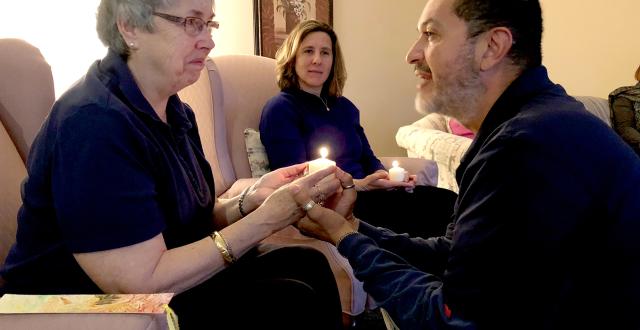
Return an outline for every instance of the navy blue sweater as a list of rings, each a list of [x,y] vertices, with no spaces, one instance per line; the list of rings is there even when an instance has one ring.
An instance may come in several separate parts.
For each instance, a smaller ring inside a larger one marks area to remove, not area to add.
[[[322,99],[315,95],[296,89],[289,89],[283,91],[268,101],[263,109],[260,124],[261,140],[267,152],[271,170],[319,158],[318,150],[323,146],[329,147],[330,153],[328,158],[336,161],[337,166],[349,173],[355,178],[360,179],[384,167],[372,151],[359,120],[359,112],[353,103],[344,97]]]

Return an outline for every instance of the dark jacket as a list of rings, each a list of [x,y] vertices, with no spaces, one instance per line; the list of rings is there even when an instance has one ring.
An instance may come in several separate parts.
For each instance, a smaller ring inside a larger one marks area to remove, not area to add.
[[[562,87],[551,83],[543,66],[526,71],[511,84],[491,109],[456,173],[460,189],[455,212],[455,226],[446,238],[412,239],[362,224],[360,234],[349,236],[340,243],[339,251],[348,258],[366,291],[390,313],[401,329],[579,329],[589,327],[613,329],[637,329],[640,324],[636,315],[640,305],[640,160],[615,134],[606,124],[585,110],[581,103],[566,94]]]

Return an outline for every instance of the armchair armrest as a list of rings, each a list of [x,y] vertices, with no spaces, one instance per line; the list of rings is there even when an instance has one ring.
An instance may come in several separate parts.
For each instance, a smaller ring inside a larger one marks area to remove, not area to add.
[[[451,131],[448,122],[448,117],[440,114],[435,113],[431,113],[418,120],[411,124],[413,126],[429,129],[439,130],[439,131],[451,133]]]
[[[425,159],[406,157],[379,157],[380,160],[387,169],[391,168],[393,160],[397,160],[402,168],[403,168],[411,174],[416,174],[416,183],[419,185],[426,185],[437,186],[438,180],[438,165],[434,161]]]

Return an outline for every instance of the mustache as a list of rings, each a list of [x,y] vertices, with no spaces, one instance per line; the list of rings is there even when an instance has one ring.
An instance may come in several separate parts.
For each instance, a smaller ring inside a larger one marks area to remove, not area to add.
[[[426,63],[419,63],[415,65],[415,70],[419,72],[425,72],[431,74],[431,71],[429,67]]]

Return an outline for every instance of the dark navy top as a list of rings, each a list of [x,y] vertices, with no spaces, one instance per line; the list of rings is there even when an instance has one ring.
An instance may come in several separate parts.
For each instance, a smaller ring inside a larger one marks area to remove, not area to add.
[[[175,95],[170,98],[167,107],[167,124],[163,123],[143,96],[123,58],[110,51],[104,59],[93,64],[86,75],[57,101],[35,140],[28,158],[28,176],[22,187],[23,204],[18,215],[17,241],[10,251],[1,274],[7,281],[6,292],[29,293],[90,293],[99,291],[75,261],[71,254],[114,249],[142,242],[162,233],[169,249],[196,241],[211,233],[214,183],[210,167],[205,159],[192,110]]]
[[[330,97],[326,99],[315,95],[298,89],[288,89],[281,92],[267,102],[263,109],[260,124],[260,136],[267,153],[271,170],[319,158],[319,149],[323,146],[328,147],[330,152],[328,158],[336,161],[338,167],[349,173],[355,178],[362,178],[384,167],[374,154],[371,148],[360,123],[359,112],[353,103],[344,97]]]
[[[618,329],[640,329],[640,239],[640,159],[604,122],[587,112],[580,103],[566,94],[562,87],[551,82],[544,67],[537,67],[526,71],[508,87],[489,112],[456,172],[460,191],[454,214],[455,222],[446,238],[414,239],[362,224],[359,234],[349,236],[340,243],[339,252],[348,258],[357,277],[364,282],[364,289],[386,309],[402,329],[581,329],[585,328]]]

